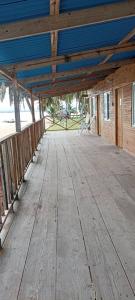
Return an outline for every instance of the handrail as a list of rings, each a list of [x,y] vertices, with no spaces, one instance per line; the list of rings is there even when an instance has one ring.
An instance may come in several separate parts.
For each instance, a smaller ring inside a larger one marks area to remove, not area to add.
[[[0,232],[2,228],[8,214],[8,213],[12,207],[15,200],[18,196],[18,192],[22,182],[23,182],[26,171],[30,163],[37,148],[39,142],[44,133],[44,117],[42,119],[30,125],[25,127],[21,132],[10,135],[0,140]]]
[[[69,115],[60,113],[58,114],[52,114],[54,115],[49,114],[44,116],[45,122],[45,130],[68,130],[77,129],[76,125],[77,126],[78,124],[78,129],[80,124],[81,126],[81,121],[85,119],[86,116],[83,114],[71,114]],[[46,121],[48,121],[50,122],[46,124]],[[57,129],[54,129],[56,125]],[[64,120],[64,124],[63,122]]]

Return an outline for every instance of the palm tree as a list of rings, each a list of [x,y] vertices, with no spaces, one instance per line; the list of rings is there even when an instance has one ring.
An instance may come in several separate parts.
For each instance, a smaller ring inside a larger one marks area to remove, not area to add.
[[[4,81],[3,80],[0,84],[0,102],[4,102],[3,101],[5,97],[6,89],[6,85]]]
[[[83,111],[85,113],[88,109],[88,105],[89,105],[88,101],[88,97],[86,100],[86,97],[87,91],[79,91],[81,92],[76,92],[75,95],[76,101],[78,101],[79,105],[79,110],[81,113],[82,115]]]
[[[62,97],[62,98],[66,103],[66,111],[70,113],[71,109],[72,102],[75,94],[73,93],[69,93],[71,94],[67,94]]]
[[[47,97],[42,99],[42,103],[43,111],[49,110],[48,111],[53,119],[53,124],[55,120],[55,116],[58,111],[59,111],[60,107],[60,97]]]

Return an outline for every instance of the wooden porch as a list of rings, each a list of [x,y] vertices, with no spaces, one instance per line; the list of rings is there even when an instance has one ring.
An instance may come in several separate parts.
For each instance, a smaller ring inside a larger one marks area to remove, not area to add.
[[[0,257],[0,300],[77,300],[96,300],[116,300],[135,299],[135,178],[135,158],[113,146],[107,143],[99,137],[91,135],[80,135],[76,132],[62,132],[60,133],[49,133],[43,138],[38,157],[29,169],[26,177],[27,181],[23,184],[20,201],[11,226],[6,237]]]

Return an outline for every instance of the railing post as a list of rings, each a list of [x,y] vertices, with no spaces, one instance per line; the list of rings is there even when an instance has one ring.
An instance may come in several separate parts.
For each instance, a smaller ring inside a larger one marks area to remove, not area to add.
[[[7,211],[8,209],[8,196],[7,192],[6,177],[4,165],[4,162],[2,150],[2,146],[0,144],[0,154],[1,164],[2,178],[2,183],[4,195],[4,207]]]
[[[42,119],[42,112],[41,101],[41,97],[39,97],[39,107],[40,119]]]
[[[15,79],[14,88],[14,106],[15,114],[15,118],[16,132],[20,132],[21,131],[21,127],[20,112],[20,104],[18,90],[17,83]]]
[[[13,210],[13,205],[15,200],[19,200],[18,196],[18,192],[21,185],[24,179],[25,173],[31,161],[32,157],[43,134],[43,124],[44,120],[42,119],[32,124],[28,127],[22,130],[21,133],[17,133],[5,139],[1,140],[0,145],[0,233],[2,229],[8,215],[9,211]],[[0,248],[1,246],[1,239],[0,241]]]
[[[34,100],[32,92],[31,95],[31,100],[32,114],[32,122],[35,123],[35,115],[34,104]]]

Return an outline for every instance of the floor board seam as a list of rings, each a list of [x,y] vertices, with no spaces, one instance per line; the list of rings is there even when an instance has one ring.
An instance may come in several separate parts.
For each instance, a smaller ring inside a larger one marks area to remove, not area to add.
[[[41,199],[42,190],[43,186],[45,173],[46,171],[47,161],[49,149],[49,145],[48,144],[47,154],[45,162],[45,167],[43,175],[42,183],[40,192],[39,199],[35,213],[35,218],[34,220],[32,229],[30,238],[28,247],[26,256],[24,265],[21,278],[18,290],[17,298],[16,299],[18,300],[19,298],[20,290],[23,278],[24,273],[27,260],[28,256],[31,243],[32,237],[34,230],[36,218],[38,211],[38,205]]]

